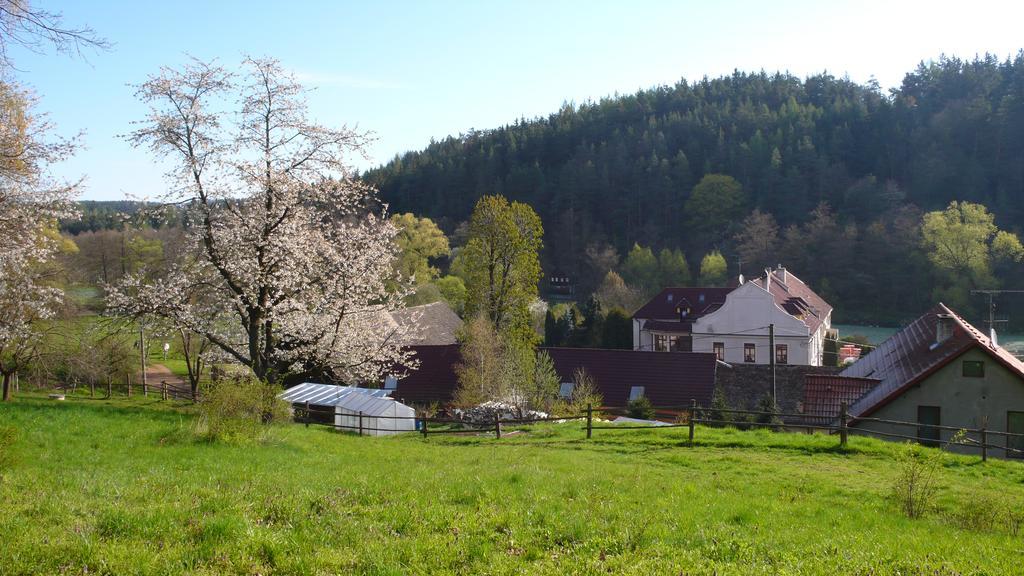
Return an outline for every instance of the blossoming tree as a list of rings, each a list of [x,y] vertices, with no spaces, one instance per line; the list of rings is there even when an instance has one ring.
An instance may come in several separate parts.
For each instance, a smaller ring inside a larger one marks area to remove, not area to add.
[[[146,280],[144,274],[131,275],[112,290],[108,300],[113,309],[129,316],[157,316],[207,338],[226,355],[249,367],[260,379],[286,384],[313,377],[331,377],[343,380],[375,380],[396,363],[409,364],[393,323],[384,321],[388,310],[399,307],[405,292],[387,281],[392,277],[396,231],[370,188],[354,180],[345,161],[351,154],[363,154],[368,136],[348,128],[331,129],[309,122],[303,90],[276,60],[247,58],[239,75],[212,64],[195,61],[179,70],[165,69],[138,87],[137,96],[151,107],[149,115],[128,138],[137,146],[148,146],[157,156],[174,160],[168,201],[180,202],[188,209],[188,227],[197,247],[196,257],[180,257],[164,275]]]

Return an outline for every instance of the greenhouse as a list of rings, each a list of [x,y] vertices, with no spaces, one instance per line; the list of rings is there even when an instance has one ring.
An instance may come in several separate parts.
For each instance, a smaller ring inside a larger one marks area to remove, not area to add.
[[[307,404],[320,410],[311,410],[315,416],[313,420],[327,424],[333,424],[337,429],[371,436],[386,435],[415,430],[416,425],[414,409],[389,397],[391,390],[373,389],[312,383],[303,383],[284,391],[279,397],[298,408],[304,408]],[[324,408],[334,409],[332,413]]]

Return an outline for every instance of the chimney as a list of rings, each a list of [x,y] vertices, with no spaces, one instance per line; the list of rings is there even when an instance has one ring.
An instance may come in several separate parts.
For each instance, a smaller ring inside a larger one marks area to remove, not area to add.
[[[952,336],[954,323],[953,318],[948,314],[937,314],[937,321],[935,327],[935,341],[931,348],[933,349],[941,344]]]
[[[764,289],[770,292],[771,279],[772,273],[770,268],[765,268],[765,278]]]
[[[782,284],[787,284],[788,280],[786,268],[780,264],[777,265],[776,273],[780,280]]]

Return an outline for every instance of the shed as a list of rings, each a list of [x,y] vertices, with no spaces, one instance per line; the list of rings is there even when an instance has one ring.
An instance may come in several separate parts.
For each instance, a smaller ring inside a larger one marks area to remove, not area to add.
[[[377,436],[415,430],[415,413],[414,409],[389,397],[391,390],[373,389],[312,383],[303,383],[284,391],[279,397],[297,406],[304,406],[307,402],[312,406],[333,408],[333,424],[337,429],[355,432],[359,430],[361,412],[363,434]],[[331,423],[328,415],[326,423]]]

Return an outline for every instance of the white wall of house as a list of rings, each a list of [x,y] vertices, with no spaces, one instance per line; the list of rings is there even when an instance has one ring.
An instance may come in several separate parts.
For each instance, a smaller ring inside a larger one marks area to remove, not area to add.
[[[824,335],[830,324],[830,318],[826,318],[817,331],[812,334],[803,321],[792,316],[776,304],[772,295],[756,284],[748,282],[728,294],[725,304],[716,311],[697,320],[693,327],[693,352],[715,352],[715,344],[719,343],[724,349],[724,361],[731,363],[743,363],[747,361],[748,346],[753,346],[754,364],[769,364],[776,351],[770,347],[769,325],[774,324],[775,334],[775,345],[786,346],[787,364],[808,365],[821,365],[824,345]]]

